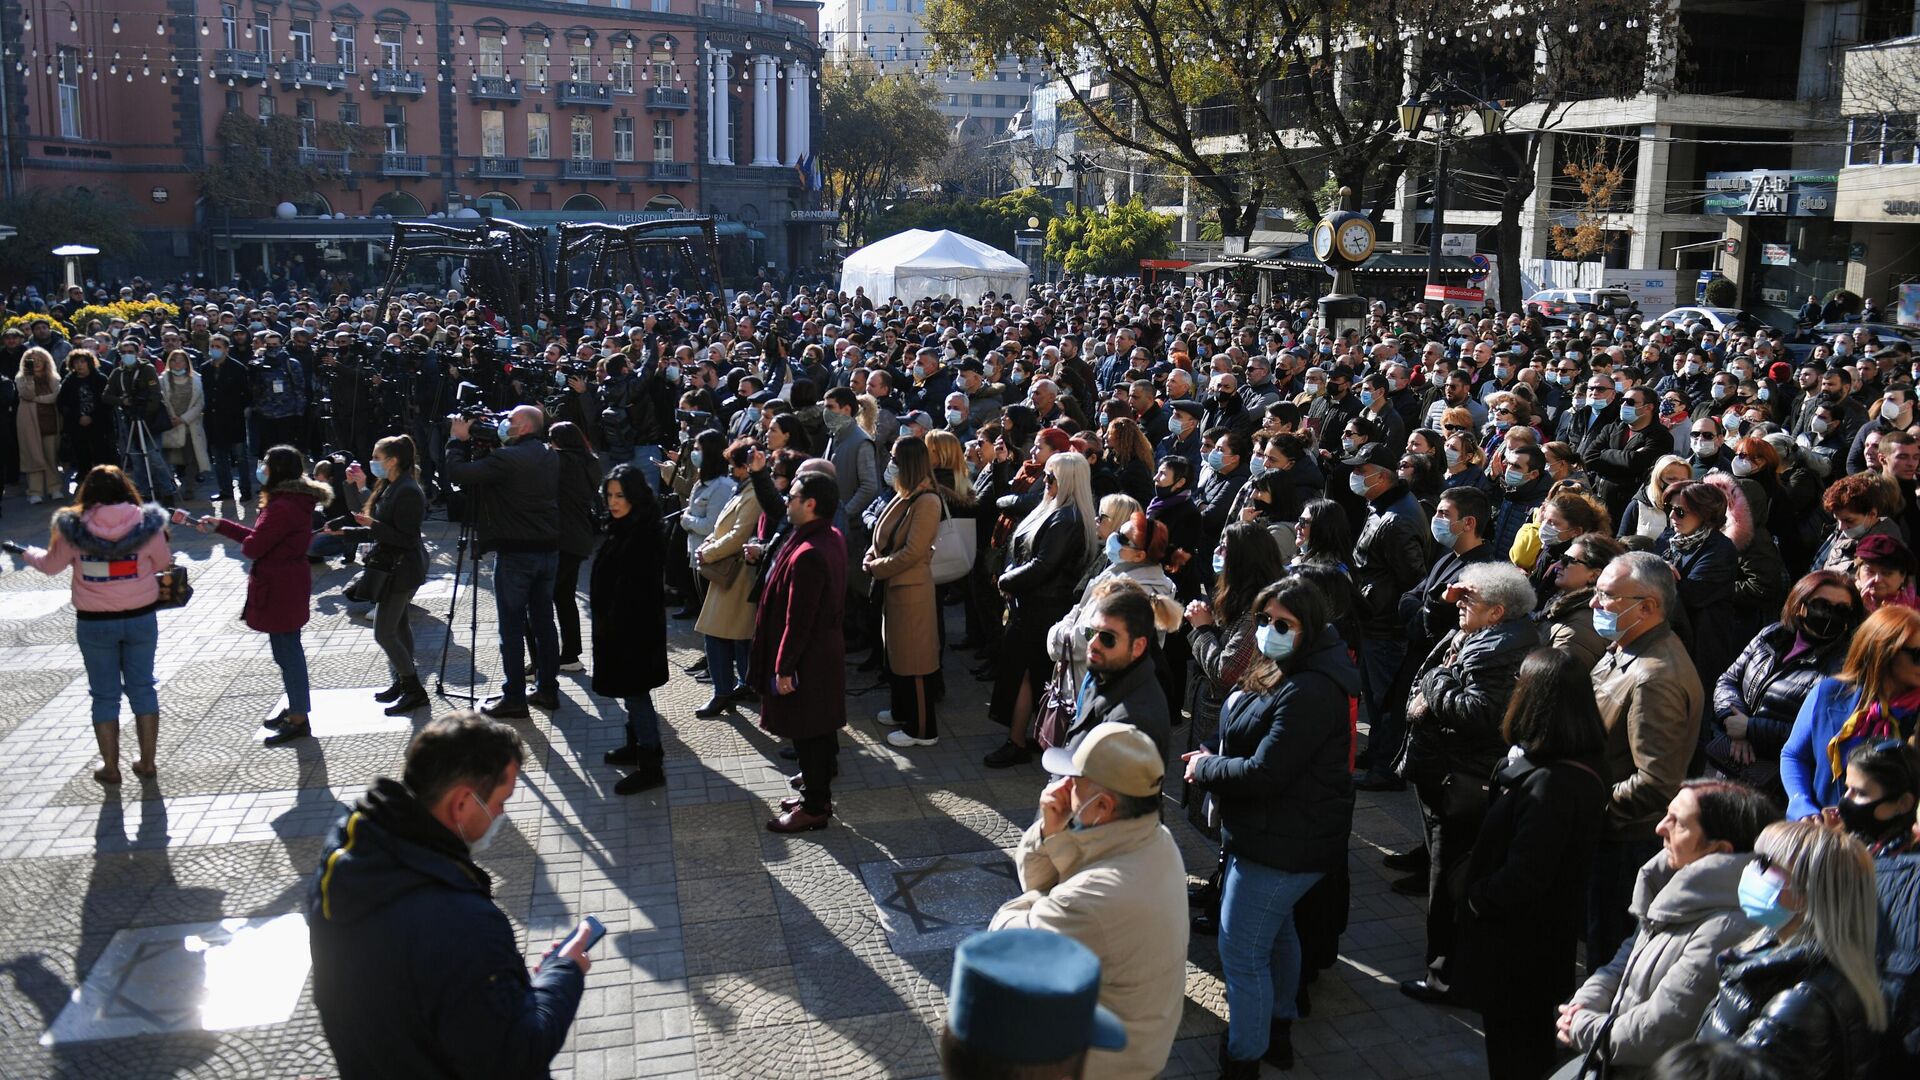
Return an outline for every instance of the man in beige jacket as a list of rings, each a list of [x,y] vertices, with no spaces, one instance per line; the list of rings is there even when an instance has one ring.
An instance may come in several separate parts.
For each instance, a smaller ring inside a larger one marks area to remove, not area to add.
[[[1172,836],[1159,820],[1164,764],[1151,738],[1131,725],[1108,721],[1093,728],[1070,755],[1061,747],[1047,752],[1043,763],[1057,778],[1041,793],[1038,819],[1023,836],[1016,855],[1023,894],[1001,906],[990,928],[1026,927],[1061,933],[1087,946],[1101,961],[1099,1003],[1117,1015],[1127,1028],[1124,1052],[1091,1051],[1085,1075],[1124,1080],[1155,1077],[1164,1069],[1182,1016],[1188,936],[1184,866]]]

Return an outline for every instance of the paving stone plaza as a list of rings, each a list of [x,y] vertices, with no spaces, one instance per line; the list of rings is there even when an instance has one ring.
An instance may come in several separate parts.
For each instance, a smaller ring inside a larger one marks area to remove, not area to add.
[[[518,725],[531,753],[499,840],[480,858],[531,962],[586,913],[606,924],[570,1040],[553,1065],[556,1077],[933,1077],[953,946],[1018,890],[1008,850],[1031,819],[1045,777],[1037,764],[995,772],[979,762],[1003,737],[984,717],[987,690],[949,650],[938,747],[895,751],[874,719],[885,692],[851,699],[832,827],[793,838],[765,833],[763,823],[788,788],[777,741],[758,731],[750,704],[710,721],[691,716],[708,689],[681,670],[700,655],[690,622],[672,624],[674,679],[655,696],[665,724],[668,786],[633,798],[611,793],[620,772],[599,762],[620,729],[617,707],[588,693],[586,676],[562,674],[562,708]],[[265,639],[239,623],[245,571],[233,546],[178,529],[174,541],[199,590],[188,608],[161,614],[159,779],[105,794],[91,777],[95,751],[66,578],[48,579],[8,558],[0,580],[0,1077],[327,1077],[336,1073],[312,1003],[302,902],[327,829],[376,774],[397,775],[414,724],[381,716],[367,697],[389,681],[368,621],[351,616],[339,594],[351,569],[315,567],[315,613],[304,634],[315,688],[314,739],[265,749],[257,723],[277,711],[282,688]],[[1352,905],[1340,962],[1313,985],[1313,1016],[1295,1026],[1293,1078],[1483,1075],[1476,1015],[1411,1003],[1396,986],[1422,968],[1423,917],[1419,903],[1392,893],[1378,853],[1410,844],[1416,822],[1411,795],[1361,796],[1351,847]],[[1214,939],[1195,935],[1188,958],[1185,1016],[1168,1076],[1212,1076],[1225,1011]],[[434,519],[435,573],[412,612],[424,678],[433,687],[451,594],[452,532]],[[1195,882],[1212,868],[1216,849],[1171,804],[1167,816]],[[499,673],[487,574],[480,575],[477,641],[483,694]],[[47,510],[10,499],[0,536],[45,545]],[[456,690],[467,684],[469,584],[463,582],[445,672]]]

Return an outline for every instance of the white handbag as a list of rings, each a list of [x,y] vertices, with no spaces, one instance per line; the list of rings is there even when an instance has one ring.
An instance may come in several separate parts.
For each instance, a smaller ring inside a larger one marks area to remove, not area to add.
[[[974,520],[952,518],[948,512],[945,497],[939,497],[942,517],[936,535],[930,562],[932,578],[936,585],[945,584],[962,579],[970,573],[977,554],[977,534]]]

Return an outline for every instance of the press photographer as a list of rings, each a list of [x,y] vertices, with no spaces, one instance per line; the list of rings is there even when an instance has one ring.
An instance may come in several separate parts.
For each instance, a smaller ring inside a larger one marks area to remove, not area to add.
[[[118,362],[108,375],[103,400],[115,410],[121,432],[122,465],[145,499],[157,499],[167,507],[173,507],[176,484],[161,447],[160,437],[173,423],[162,402],[158,370],[142,356],[140,339],[129,334],[118,343]]]
[[[501,695],[489,700],[480,711],[496,719],[527,719],[529,704],[550,710],[558,707],[559,644],[553,604],[559,558],[558,505],[560,458],[544,441],[544,417],[536,406],[519,406],[498,421],[500,447],[477,455],[472,437],[475,420],[465,416],[453,419],[446,454],[446,477],[471,500],[479,553],[495,553],[494,590],[504,680]],[[537,683],[533,695],[527,695],[525,641],[532,640]]]

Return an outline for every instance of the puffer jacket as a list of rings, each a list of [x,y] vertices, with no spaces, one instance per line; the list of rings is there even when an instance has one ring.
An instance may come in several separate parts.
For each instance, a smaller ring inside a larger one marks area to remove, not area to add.
[[[1739,907],[1737,891],[1741,874],[1752,857],[1751,853],[1714,853],[1674,871],[1664,850],[1641,867],[1630,909],[1640,923],[1636,936],[1607,964],[1592,974],[1570,1000],[1582,1009],[1573,1016],[1570,1034],[1576,1051],[1591,1052],[1606,1028],[1607,1042],[1594,1056],[1611,1062],[1610,1076],[1624,1080],[1639,1075],[1666,1050],[1694,1032],[1720,986],[1715,957],[1747,937],[1756,929]]]
[[[1868,1074],[1878,1037],[1868,1026],[1860,1000],[1850,982],[1809,943],[1781,944],[1771,934],[1752,947],[1732,949],[1718,957],[1721,979],[1720,991],[1696,1033],[1697,1042],[1733,1041],[1762,1051],[1781,1076],[1802,1080],[1856,1080]]]
[[[1367,517],[1353,548],[1353,575],[1363,602],[1363,631],[1368,637],[1397,638],[1405,631],[1397,611],[1400,597],[1425,577],[1428,564],[1429,535],[1426,516],[1403,482],[1397,482],[1369,504]]]
[[[125,618],[151,611],[160,596],[154,575],[174,562],[168,546],[167,512],[156,504],[114,503],[94,506],[79,514],[63,509],[54,513],[52,549],[27,548],[23,557],[27,563],[50,577],[71,566],[71,601],[79,620]]]
[[[1336,870],[1344,864],[1355,799],[1349,764],[1350,735],[1347,720],[1350,699],[1359,693],[1360,679],[1346,644],[1330,626],[1320,644],[1291,664],[1291,674],[1267,695],[1235,691],[1222,714],[1219,752],[1194,759],[1194,786],[1212,795],[1219,807],[1224,851],[1276,869],[1299,872]]]
[[[1715,734],[1725,734],[1725,718],[1737,711],[1749,717],[1746,739],[1752,743],[1757,757],[1776,759],[1789,736],[1802,704],[1824,678],[1837,674],[1846,657],[1848,638],[1844,637],[1794,658],[1789,664],[1782,662],[1795,640],[1794,630],[1776,621],[1758,632],[1714,685],[1711,715]]]
[[[1523,612],[1500,623],[1465,635],[1454,629],[1436,644],[1413,681],[1425,710],[1409,709],[1409,734],[1403,775],[1414,783],[1439,783],[1452,772],[1464,771],[1478,777],[1488,776],[1507,749],[1500,729],[1522,660],[1538,643],[1537,625]]]

